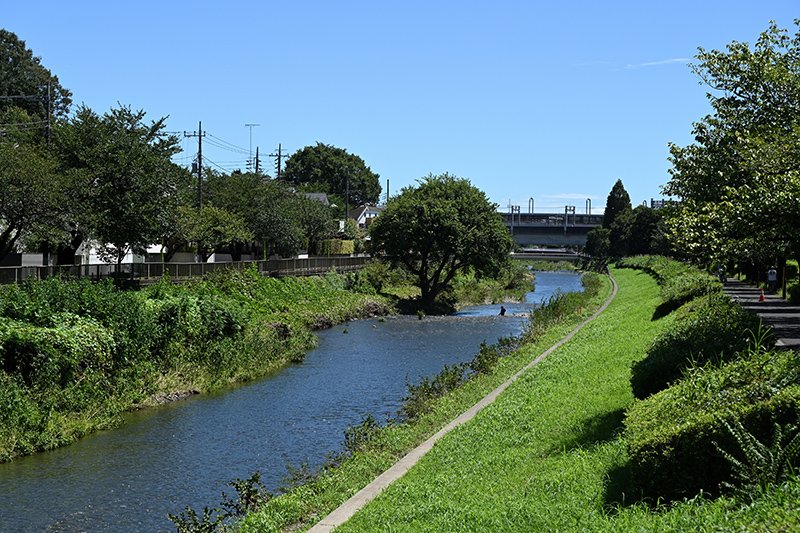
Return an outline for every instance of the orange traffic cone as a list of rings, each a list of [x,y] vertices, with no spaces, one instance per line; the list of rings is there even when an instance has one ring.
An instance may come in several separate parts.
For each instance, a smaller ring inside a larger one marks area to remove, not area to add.
[[[760,302],[764,302],[765,300],[765,296],[764,291],[765,290],[761,289],[759,299],[758,301]]]

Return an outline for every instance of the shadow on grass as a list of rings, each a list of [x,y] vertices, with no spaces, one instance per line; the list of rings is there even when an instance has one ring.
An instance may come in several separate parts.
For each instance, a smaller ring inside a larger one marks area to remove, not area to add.
[[[633,486],[631,468],[627,463],[609,471],[604,493],[604,506],[608,512],[612,514],[623,508],[631,506],[640,502],[642,497],[634,497],[635,491]]]
[[[580,448],[587,448],[596,446],[613,440],[619,435],[623,428],[623,421],[625,413],[625,409],[621,408],[613,411],[596,415],[585,420],[575,435],[566,442],[560,443],[555,451],[568,451]]]
[[[668,315],[680,307],[684,302],[669,301],[660,304],[655,309],[651,320],[654,321],[658,320]]]

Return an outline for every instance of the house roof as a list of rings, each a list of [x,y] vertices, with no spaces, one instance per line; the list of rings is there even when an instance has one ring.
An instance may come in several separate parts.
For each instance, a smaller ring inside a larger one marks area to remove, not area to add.
[[[307,198],[321,202],[325,206],[331,205],[330,204],[328,197],[326,193],[316,192],[307,192],[303,193]]]
[[[375,206],[365,205],[359,207],[352,216],[353,219],[358,220],[363,217],[365,217],[366,213],[370,211],[375,213],[375,217],[376,216],[384,211],[386,207],[380,206]]]

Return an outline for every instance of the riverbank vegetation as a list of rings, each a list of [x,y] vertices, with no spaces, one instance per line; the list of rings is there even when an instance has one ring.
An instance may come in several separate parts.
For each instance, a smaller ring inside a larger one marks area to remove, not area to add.
[[[64,445],[87,433],[119,423],[121,412],[164,400],[172,395],[216,390],[235,382],[254,379],[291,361],[300,361],[316,340],[312,331],[347,320],[389,312],[390,306],[384,297],[345,290],[346,277],[338,274],[305,278],[265,278],[254,270],[220,272],[192,283],[177,286],[166,280],[140,291],[117,291],[112,284],[54,279],[17,286],[0,286],[0,456],[0,460]]]
[[[304,528],[317,521],[391,465],[408,451],[440,429],[444,425],[471,406],[567,333],[596,309],[608,296],[610,288],[607,278],[592,273],[585,280],[585,292],[557,295],[544,307],[535,311],[530,326],[521,338],[504,340],[494,346],[482,346],[472,361],[461,367],[446,368],[439,375],[411,386],[400,417],[382,427],[369,420],[348,432],[348,445],[343,454],[334,457],[329,464],[306,479],[307,483],[289,488],[263,505],[259,511],[246,517],[241,525],[242,531],[277,531],[289,528]]]
[[[117,425],[125,411],[178,399],[186,395],[214,391],[233,384],[258,378],[291,362],[300,361],[316,341],[313,332],[344,321],[391,312],[415,296],[408,275],[375,261],[360,272],[303,278],[265,278],[254,269],[220,271],[188,284],[173,284],[167,279],[139,291],[119,291],[111,283],[54,279],[0,288],[0,461],[67,444],[88,433]],[[468,273],[457,277],[457,289],[450,297],[453,303],[490,299],[521,298],[531,287],[532,278],[523,266],[510,264],[493,278],[480,278]]]

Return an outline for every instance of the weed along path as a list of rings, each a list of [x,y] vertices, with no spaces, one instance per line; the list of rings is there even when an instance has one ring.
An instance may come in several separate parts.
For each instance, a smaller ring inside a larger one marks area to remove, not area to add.
[[[520,315],[556,291],[573,292],[582,290],[580,274],[572,272],[538,272],[535,289],[526,305],[508,305],[509,316],[497,317],[499,305],[470,309],[462,316],[424,318],[401,316],[349,322],[319,333],[319,344],[302,363],[290,366],[269,377],[216,394],[204,395],[145,411],[130,414],[121,428],[88,436],[69,446],[0,465],[0,531],[161,531],[175,528],[166,513],[178,514],[188,505],[196,509],[219,504],[220,492],[233,493],[228,481],[249,478],[257,469],[269,491],[276,491],[287,474],[287,465],[300,466],[305,460],[312,469],[324,463],[327,454],[341,449],[344,431],[370,413],[377,421],[396,414],[406,390],[406,384],[437,373],[445,366],[468,361],[482,343],[520,332],[527,320]]]
[[[493,403],[478,411],[472,420],[456,427],[433,447],[415,466],[341,526],[336,531],[498,531],[609,530],[618,528],[606,507],[621,498],[614,482],[624,471],[627,451],[618,436],[624,410],[633,400],[629,381],[631,362],[643,356],[650,341],[674,319],[670,316],[653,321],[653,311],[660,302],[658,286],[646,273],[618,269],[614,273],[620,288],[608,307],[551,350],[536,358],[533,363],[503,390]]]
[[[611,277],[612,291],[608,298],[598,310],[555,344],[535,358],[527,365],[504,382],[474,405],[406,455],[394,465],[310,529],[311,533],[326,533],[344,524],[392,483],[401,478],[429,452],[433,449],[434,445],[453,430],[473,419],[482,410],[493,403],[510,386],[532,368],[571,340],[577,333],[603,313],[615,298],[618,287],[613,277]]]

